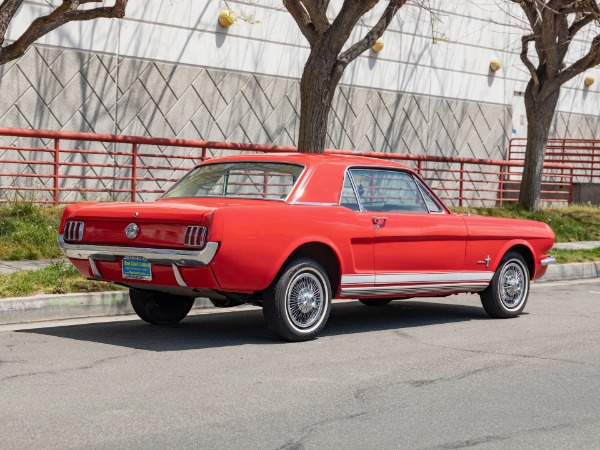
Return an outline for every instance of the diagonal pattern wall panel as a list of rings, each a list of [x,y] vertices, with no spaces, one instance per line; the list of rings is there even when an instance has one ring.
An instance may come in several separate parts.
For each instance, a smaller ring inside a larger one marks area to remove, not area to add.
[[[295,145],[299,124],[299,81],[295,80],[130,59],[84,52],[33,47],[19,60],[0,67],[0,126],[178,138],[286,145]],[[484,104],[346,86],[341,86],[336,93],[330,115],[327,145],[332,148],[500,159],[504,159],[509,137],[511,119],[509,108],[501,105]],[[64,183],[102,189],[126,188],[127,181],[112,180],[114,176],[127,177],[130,169],[119,167],[130,163],[127,157],[110,155],[111,147],[105,155],[88,155],[80,161],[72,158],[71,162],[91,161],[111,166],[93,169],[73,165],[65,173],[80,176],[93,176],[98,179],[85,181],[69,180]],[[553,134],[564,137],[599,137],[600,119],[559,113],[555,122]],[[182,173],[167,169],[153,169],[146,172],[150,177],[170,179]],[[174,151],[169,148],[145,149],[158,156],[142,159],[142,163],[156,166],[161,152]],[[46,154],[33,151],[17,153],[19,159],[44,159]],[[28,186],[49,187],[49,180],[27,178]],[[144,189],[164,189],[168,181],[145,182]],[[103,144],[63,143],[81,148],[98,148]],[[1,145],[32,144],[5,138],[0,140]],[[185,154],[198,156],[195,149],[177,149]],[[93,194],[102,198],[126,198],[125,194],[110,196]],[[64,200],[73,201],[81,198],[70,193]],[[31,172],[37,168],[31,165],[20,169]],[[6,150],[0,149],[0,157],[8,158]],[[14,181],[0,179],[0,186]]]

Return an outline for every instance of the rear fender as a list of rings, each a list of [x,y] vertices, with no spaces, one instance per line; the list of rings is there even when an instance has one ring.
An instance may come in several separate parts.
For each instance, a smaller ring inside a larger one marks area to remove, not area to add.
[[[341,278],[341,274],[344,273],[344,265],[342,260],[340,257],[341,252],[333,242],[320,236],[309,236],[295,242],[288,247],[276,265],[277,271],[273,271],[269,277],[270,281],[269,285],[276,281],[279,275],[287,263],[293,259],[295,253],[303,247],[312,244],[316,244],[324,246],[330,249],[335,257],[337,264],[337,268],[335,278],[330,280],[334,297],[338,294]],[[325,266],[324,262],[315,256],[313,259]],[[311,254],[304,254],[303,256],[311,257]]]

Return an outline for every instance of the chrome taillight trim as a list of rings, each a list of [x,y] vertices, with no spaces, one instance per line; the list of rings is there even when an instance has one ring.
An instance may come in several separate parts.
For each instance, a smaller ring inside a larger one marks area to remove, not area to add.
[[[78,242],[82,241],[85,227],[84,222],[78,221],[69,221],[65,223],[63,236],[64,236],[65,241]]]
[[[200,248],[204,246],[207,232],[207,228],[203,226],[188,226],[185,233],[184,238],[184,245],[188,247]]]

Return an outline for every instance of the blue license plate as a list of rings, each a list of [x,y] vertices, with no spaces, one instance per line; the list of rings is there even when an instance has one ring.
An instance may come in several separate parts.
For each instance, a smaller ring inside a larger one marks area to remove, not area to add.
[[[122,274],[123,278],[128,279],[132,279],[150,281],[152,280],[151,264],[146,258],[138,257],[124,257],[122,260]]]

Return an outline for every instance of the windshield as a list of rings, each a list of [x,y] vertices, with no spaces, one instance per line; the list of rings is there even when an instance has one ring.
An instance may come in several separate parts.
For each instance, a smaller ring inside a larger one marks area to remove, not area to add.
[[[165,194],[162,198],[201,197],[235,197],[277,200],[285,200],[291,191],[303,170],[302,166],[287,163],[265,162],[231,162],[229,163],[218,163],[201,165],[192,170]]]

